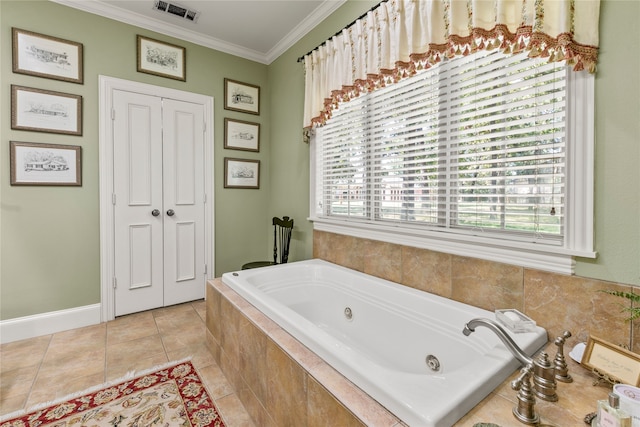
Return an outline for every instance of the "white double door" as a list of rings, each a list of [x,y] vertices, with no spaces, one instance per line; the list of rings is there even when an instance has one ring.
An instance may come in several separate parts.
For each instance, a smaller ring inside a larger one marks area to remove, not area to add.
[[[113,175],[114,231],[114,303],[117,316],[204,298],[206,272],[204,226],[205,211],[204,166],[204,110],[202,105],[144,94],[115,90],[113,94],[113,113],[112,118],[114,171]]]

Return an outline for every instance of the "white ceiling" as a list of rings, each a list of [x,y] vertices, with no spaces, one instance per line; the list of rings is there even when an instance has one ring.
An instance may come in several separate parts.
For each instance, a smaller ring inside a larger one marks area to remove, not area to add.
[[[347,0],[163,0],[199,12],[196,22],[191,21],[153,9],[156,0],[51,0],[51,1],[130,24],[262,63],[269,64],[295,43]]]

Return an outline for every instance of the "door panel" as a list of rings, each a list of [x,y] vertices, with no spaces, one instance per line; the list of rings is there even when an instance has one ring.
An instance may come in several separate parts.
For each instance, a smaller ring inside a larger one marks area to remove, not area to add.
[[[156,129],[153,129],[154,123],[154,116],[157,112],[158,105],[146,105],[134,104],[129,100],[123,100],[126,104],[126,117],[117,117],[125,122],[121,125],[120,119],[116,125],[120,127],[122,142],[127,145],[115,147],[118,154],[122,154],[127,162],[126,169],[129,189],[128,194],[128,202],[130,206],[139,205],[150,206],[154,197],[161,197],[157,188],[152,190],[152,184],[158,177],[159,170],[152,170],[152,166],[158,167],[161,160],[153,150],[154,141],[159,135]],[[148,98],[148,102],[156,102],[156,99]]]
[[[130,273],[130,277],[128,278],[129,290],[139,289],[152,286],[153,280],[152,270],[153,242],[151,227],[147,224],[131,224],[129,227],[129,254],[130,258],[128,262]]]
[[[197,252],[196,244],[197,240],[195,231],[196,231],[195,222],[180,222],[176,223],[176,246],[177,250],[176,263],[176,277],[173,279],[177,282],[196,279],[196,261],[195,256]]]
[[[174,149],[175,157],[173,164],[174,168],[175,196],[175,205],[195,205],[196,201],[196,192],[198,189],[196,185],[196,175],[199,171],[198,165],[194,164],[199,160],[196,154],[199,150],[203,148],[201,144],[201,138],[197,138],[195,134],[194,123],[195,118],[194,114],[188,114],[183,111],[176,111],[173,115],[175,126],[173,129],[176,133],[173,137],[173,141],[179,145],[179,149]],[[199,132],[202,132],[202,127],[200,126]]]
[[[114,158],[117,159],[114,174],[115,211],[114,216],[114,276],[117,283],[115,294],[115,312],[116,316],[163,306],[163,271],[157,268],[163,264],[163,229],[162,216],[152,216],[153,209],[162,209],[162,142],[161,103],[160,98],[121,91],[114,91],[113,96],[115,116],[112,122],[114,135]]]

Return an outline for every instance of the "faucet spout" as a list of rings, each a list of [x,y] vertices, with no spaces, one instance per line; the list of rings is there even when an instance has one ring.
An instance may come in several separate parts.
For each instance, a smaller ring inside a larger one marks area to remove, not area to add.
[[[557,401],[558,397],[556,393],[555,368],[548,359],[548,355],[544,352],[540,353],[538,358],[534,360],[525,353],[515,342],[500,325],[490,319],[482,318],[476,318],[466,323],[462,332],[465,336],[469,336],[479,326],[483,326],[494,332],[507,348],[520,363],[525,366],[532,365],[533,371],[534,394],[542,399],[553,402]]]
[[[484,326],[494,332],[516,359],[521,362],[522,365],[526,366],[533,363],[533,361],[515,342],[500,325],[490,319],[482,318],[475,318],[470,321],[464,326],[463,333],[465,336],[469,336],[479,326]]]

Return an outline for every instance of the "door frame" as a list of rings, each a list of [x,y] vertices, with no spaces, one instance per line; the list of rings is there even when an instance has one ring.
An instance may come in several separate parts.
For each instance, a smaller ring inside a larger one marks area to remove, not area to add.
[[[115,265],[114,252],[114,208],[113,175],[114,171],[112,117],[113,106],[112,95],[114,90],[121,90],[200,104],[204,107],[204,150],[205,210],[204,219],[205,244],[206,280],[212,279],[215,271],[214,258],[214,169],[214,97],[111,77],[99,75],[99,167],[100,231],[100,272],[101,304],[101,322],[115,319],[114,272]]]

